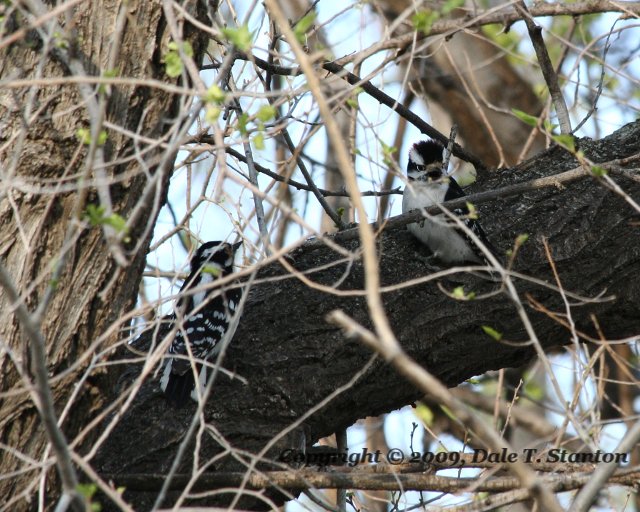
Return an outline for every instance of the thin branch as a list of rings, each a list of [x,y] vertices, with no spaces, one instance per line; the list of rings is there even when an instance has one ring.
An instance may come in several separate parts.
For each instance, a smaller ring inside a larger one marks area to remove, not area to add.
[[[617,467],[616,462],[606,463],[602,462],[591,476],[591,477],[584,487],[575,498],[570,509],[573,512],[585,512],[589,510],[599,492],[603,487],[605,483],[615,471]],[[616,448],[616,453],[627,453],[634,449],[640,438],[640,421],[638,421],[628,430],[625,436]]]
[[[407,355],[394,337],[387,340],[379,339],[370,331],[360,325],[341,311],[335,309],[328,317],[328,321],[342,327],[348,336],[356,337],[367,346],[379,354],[410,382],[426,395],[449,408],[459,421],[470,428],[489,448],[498,452],[504,449],[509,453],[514,451],[505,440],[478,415],[461,401],[453,396],[449,390],[443,384]],[[508,467],[517,478],[519,484],[528,490],[532,496],[544,510],[561,512],[561,508],[552,492],[543,484],[534,471],[521,461],[515,461]]]
[[[311,186],[289,178],[284,177],[259,164],[254,162],[255,169],[262,174],[264,174],[276,181],[284,183],[299,190],[303,190],[313,192]],[[361,192],[361,196],[370,196],[375,197],[392,195],[397,194],[403,194],[399,186],[394,189],[377,191],[367,191]],[[345,190],[337,191],[328,190],[317,187],[317,190],[325,197],[333,196],[348,197],[349,193]],[[245,155],[230,147],[226,147],[225,152],[242,162],[247,163]],[[215,145],[215,143],[210,135],[202,135],[193,139],[194,142],[209,144]]]
[[[553,101],[562,134],[571,134],[571,122],[567,106],[558,83],[558,78],[550,59],[542,34],[542,28],[534,22],[523,0],[514,6],[522,16],[526,24],[531,41],[536,53],[539,64]]]
[[[46,341],[39,327],[33,320],[30,313],[15,288],[11,278],[3,265],[0,265],[0,283],[14,309],[15,315],[22,328],[26,343],[29,347],[35,381],[35,395],[34,400],[56,457],[56,463],[62,483],[64,495],[59,503],[69,499],[71,503],[80,503],[81,497],[77,491],[78,480],[72,462],[68,444],[63,433],[58,425],[52,392],[49,384],[46,357]]]
[[[452,154],[453,145],[454,145],[457,134],[458,128],[457,124],[454,123],[451,128],[450,133],[449,139],[448,143],[445,148],[443,165],[442,168],[446,176],[447,172]]]
[[[296,491],[312,489],[335,489],[340,488],[366,490],[406,491],[413,490],[451,492],[464,491],[473,486],[476,491],[483,492],[505,491],[520,488],[520,482],[516,477],[476,478],[466,478],[446,477],[422,473],[373,473],[357,467],[346,471],[335,471],[328,469],[322,471],[302,470],[255,472],[248,476],[243,472],[212,472],[202,474],[193,486],[192,490],[214,489],[228,487],[232,488],[237,487],[245,481],[246,488],[253,489],[283,488]],[[156,491],[162,483],[165,475],[149,473],[102,475],[104,480],[112,480],[120,486],[125,486],[128,490],[145,491]],[[543,484],[556,491],[566,491],[582,487],[592,476],[592,472],[547,475],[541,478]],[[638,468],[620,470],[611,480],[612,484],[634,486],[640,476]],[[170,490],[181,490],[192,479],[190,474],[175,474]]]
[[[257,223],[264,250],[266,255],[270,255],[270,249],[269,236],[265,220],[265,215],[261,197],[258,193],[253,192],[253,196]],[[257,174],[250,144],[248,141],[243,141],[243,145],[246,158],[247,167],[249,171],[249,182],[257,189],[259,189]],[[229,75],[227,83],[230,91],[236,94],[237,90],[233,78]],[[238,114],[243,112],[239,99],[234,95],[235,100],[234,104]]]
[[[507,186],[499,189],[480,192],[458,199],[445,202],[424,209],[424,213],[420,210],[415,210],[392,217],[380,223],[371,223],[372,230],[378,231],[389,229],[399,228],[413,222],[423,219],[425,214],[434,215],[440,214],[443,207],[451,211],[465,206],[468,201],[474,205],[531,191],[551,187],[556,187],[561,184],[591,175],[582,166],[555,175],[531,180],[527,182]],[[358,228],[352,228],[336,234],[331,237],[335,242],[341,242],[358,238]],[[306,245],[321,244],[321,241],[311,241]],[[604,167],[608,163],[598,164]]]
[[[359,87],[373,98],[397,113],[425,134],[436,140],[440,141],[443,145],[447,145],[449,138],[436,129],[398,101],[385,93],[370,82],[348,71],[335,60],[321,63],[322,68],[345,80],[351,85]],[[249,55],[238,51],[237,58],[242,60],[253,61],[262,69],[267,70],[273,74],[292,75],[301,75],[301,68],[294,68],[274,65],[253,55]],[[486,165],[478,158],[457,144],[454,143],[453,154],[462,160],[472,163],[477,169],[486,169]]]
[[[345,229],[346,225],[336,211],[328,203],[321,192],[315,184],[311,175],[307,169],[305,164],[294,144],[287,130],[283,128],[281,134],[289,150],[296,160],[298,166],[306,181],[308,186],[324,210],[338,228],[341,230]]]

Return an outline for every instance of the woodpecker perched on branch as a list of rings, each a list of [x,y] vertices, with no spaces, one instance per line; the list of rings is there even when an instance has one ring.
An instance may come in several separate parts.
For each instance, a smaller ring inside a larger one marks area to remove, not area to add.
[[[212,285],[217,279],[232,274],[234,254],[243,242],[232,244],[216,241],[206,243],[199,247],[190,262],[190,272],[181,289],[171,320],[173,325],[178,324],[175,337],[168,351],[168,355],[160,385],[168,401],[177,407],[186,405],[189,395],[196,401],[195,377],[197,373],[199,385],[202,389],[206,383],[206,366],[203,362],[212,359],[221,350],[221,342],[229,327],[231,319],[236,312],[241,296],[241,290],[236,286],[232,288],[227,285],[223,290]],[[193,368],[191,360],[196,361]]]
[[[465,196],[464,192],[452,176],[447,176],[443,167],[443,154],[444,148],[438,141],[426,140],[414,144],[409,153],[407,168],[408,183],[403,192],[403,213],[416,209],[421,209]],[[487,263],[484,253],[454,221],[442,213],[408,225],[408,230],[432,251],[435,257],[447,264],[478,263],[483,264]],[[495,256],[497,252],[488,240],[479,222],[470,216],[467,206],[451,211],[479,238],[482,243]]]

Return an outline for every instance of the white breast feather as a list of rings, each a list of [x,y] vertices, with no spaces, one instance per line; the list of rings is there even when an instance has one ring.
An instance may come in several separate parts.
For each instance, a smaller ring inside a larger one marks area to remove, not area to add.
[[[469,246],[467,242],[447,221],[442,214],[407,226],[409,231],[432,251],[437,258],[447,263],[455,263],[475,261],[479,262],[478,258]],[[426,208],[443,202],[448,187],[446,183],[438,182],[434,183],[412,182],[405,187],[403,195],[403,213],[413,209]]]

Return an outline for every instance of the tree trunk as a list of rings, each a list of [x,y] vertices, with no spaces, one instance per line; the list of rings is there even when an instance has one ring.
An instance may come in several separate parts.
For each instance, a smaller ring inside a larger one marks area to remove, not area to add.
[[[357,378],[373,354],[325,320],[327,313],[340,308],[366,326],[370,325],[363,289],[363,272],[356,239],[340,243],[351,252],[351,261],[316,241],[293,252],[288,261],[311,280],[355,295],[337,295],[307,286],[277,263],[264,268],[253,286],[238,330],[223,365],[248,381],[220,377],[204,413],[209,428],[202,437],[199,456],[201,465],[223,450],[215,437],[221,435],[230,446],[257,454],[273,437],[343,386],[348,387],[303,421],[295,433],[304,434],[308,447],[320,438],[353,424],[357,419],[382,414],[413,402],[422,395],[379,358]],[[478,205],[481,219],[490,239],[503,250],[512,247],[516,237],[525,232],[531,236],[517,256],[516,270],[554,284],[540,239],[548,239],[565,290],[588,297],[603,295],[615,298],[572,306],[572,314],[578,331],[595,335],[591,315],[595,315],[608,340],[638,334],[637,304],[640,299],[640,288],[633,286],[640,267],[640,236],[632,224],[637,213],[618,195],[604,187],[595,177],[586,176],[561,186],[548,187]],[[406,351],[446,384],[453,387],[471,377],[493,369],[521,366],[535,355],[512,301],[502,293],[486,298],[459,302],[446,296],[434,281],[387,291],[383,301],[395,334]],[[128,475],[142,473],[166,474],[196,406],[176,411],[167,406],[154,379],[146,384],[94,462],[96,469],[125,486]],[[379,238],[380,270],[383,286],[393,286],[428,275],[432,270],[422,260],[426,253],[404,228],[384,232]],[[542,345],[548,349],[570,343],[570,333],[550,316],[532,309],[533,299],[553,311],[565,311],[558,292],[524,280],[516,280],[517,289]],[[472,191],[498,189],[504,186],[566,171],[578,166],[573,156],[558,147],[514,168],[482,175]],[[640,121],[626,126],[602,141],[579,140],[580,147],[587,157],[600,163],[640,152]],[[496,284],[477,276],[459,274],[437,280],[447,291],[459,286],[479,294],[495,289]],[[138,508],[146,509],[155,495],[127,486],[126,498]],[[633,197],[640,195],[640,182],[615,174],[612,178]],[[238,469],[238,463],[225,457],[208,466],[207,471]],[[497,342],[482,331],[483,324],[498,330],[509,344]],[[268,452],[273,457],[292,443],[290,434]],[[190,449],[178,472],[189,473],[193,461]]]
[[[40,31],[54,30],[46,22],[37,30],[29,28],[27,14],[14,12],[5,26],[12,30],[28,29],[27,35],[0,50],[0,79],[10,84],[17,77],[34,80],[33,86],[7,87],[0,91],[0,158],[3,168],[3,187],[0,205],[0,251],[2,262],[31,312],[39,306],[51,285],[54,293],[40,325],[46,344],[48,372],[58,414],[70,407],[61,425],[69,442],[106,403],[114,374],[94,365],[103,361],[129,321],[121,319],[134,303],[158,209],[163,203],[173,158],[165,159],[163,167],[158,166],[161,150],[140,139],[134,149],[132,136],[105,127],[108,138],[102,147],[106,173],[113,211],[127,220],[135,210],[123,249],[124,265],[117,264],[103,234],[103,226],[92,227],[82,219],[89,204],[100,204],[94,183],[99,175],[95,161],[87,162],[87,146],[81,142],[76,130],[90,126],[85,99],[70,79],[70,62],[80,63],[88,77],[114,72],[120,77],[168,81],[161,61],[169,36],[159,2],[106,0],[82,3],[67,11],[59,23],[69,32],[59,32],[47,55]],[[39,471],[18,454],[40,461],[48,444],[28,384],[33,379],[27,345],[5,293],[0,293],[0,388],[4,396],[0,404],[0,441],[16,450],[14,454],[4,451],[0,461],[0,475],[23,471],[17,477],[0,479],[0,496],[14,497],[38,483]],[[134,85],[89,86],[94,100],[104,95],[107,122],[150,139],[161,138],[169,125],[165,119],[177,116],[180,97],[141,82]],[[199,56],[206,41],[202,36],[190,40]],[[54,266],[62,260],[62,271],[52,284]],[[190,25],[184,25],[184,39],[191,37]],[[134,150],[143,155],[147,168],[134,155]],[[26,501],[15,504],[11,510],[26,508]],[[42,79],[59,79],[52,85],[43,84]],[[148,188],[154,178],[159,178],[158,187]],[[46,491],[54,495],[50,481]],[[83,375],[88,378],[76,389]],[[91,362],[90,375],[85,374]]]

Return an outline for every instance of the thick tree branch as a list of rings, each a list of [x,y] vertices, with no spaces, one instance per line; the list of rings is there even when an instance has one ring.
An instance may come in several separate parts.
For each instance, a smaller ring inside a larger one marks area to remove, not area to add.
[[[216,435],[202,437],[199,447],[200,461],[211,461],[207,471],[243,471],[249,452],[258,453],[277,435],[303,416],[306,420],[265,455],[275,460],[281,451],[304,440],[305,445],[352,424],[356,419],[389,411],[420,398],[423,394],[380,360],[330,402],[323,402],[336,388],[351,381],[371,355],[357,342],[345,339],[339,330],[325,322],[326,313],[338,308],[370,329],[369,311],[363,299],[364,274],[358,237],[343,241],[338,234],[332,238],[348,252],[337,252],[314,240],[289,253],[285,265],[269,264],[258,273],[236,335],[228,350],[224,366],[246,379],[247,384],[220,375],[205,409],[205,421]],[[595,316],[609,340],[639,334],[637,315],[640,289],[628,285],[640,269],[640,240],[630,226],[636,216],[632,207],[597,180],[589,177],[542,188],[528,187],[516,195],[499,196],[477,207],[488,237],[505,251],[520,233],[530,233],[529,241],[518,252],[514,270],[538,278],[537,282],[514,279],[519,295],[529,294],[551,311],[564,308],[561,294],[540,282],[556,285],[538,237],[546,237],[565,290],[585,297],[614,296],[614,301],[571,301],[572,315],[578,331],[597,338],[591,318]],[[534,356],[528,336],[514,313],[512,301],[501,293],[481,300],[457,301],[443,294],[437,283],[426,279],[435,270],[420,258],[428,254],[405,229],[386,229],[376,240],[384,307],[395,336],[407,354],[449,387],[492,369],[523,365]],[[144,386],[92,464],[101,474],[166,473],[195,406],[175,411],[168,408],[153,379]],[[562,174],[578,167],[574,156],[556,147],[515,168],[486,174],[469,192],[481,189],[492,191]],[[633,162],[626,159],[640,152],[640,122],[631,123],[602,141],[579,140],[586,157],[596,162]],[[546,350],[570,342],[572,334],[549,316],[524,304],[536,333]],[[496,284],[474,275],[449,273],[437,280],[446,291],[458,287],[479,293],[495,291]],[[615,176],[621,187],[634,198],[640,194],[640,184],[622,173]],[[509,344],[498,343],[482,332],[481,325],[489,325],[501,332]],[[137,506],[148,502],[148,494],[130,492],[124,496]],[[231,447],[236,458],[221,458],[223,447]],[[324,405],[307,418],[307,412],[320,402]],[[183,474],[191,469],[189,460],[179,469]],[[295,269],[305,280],[298,279],[287,267]],[[410,287],[398,286],[415,279]]]

